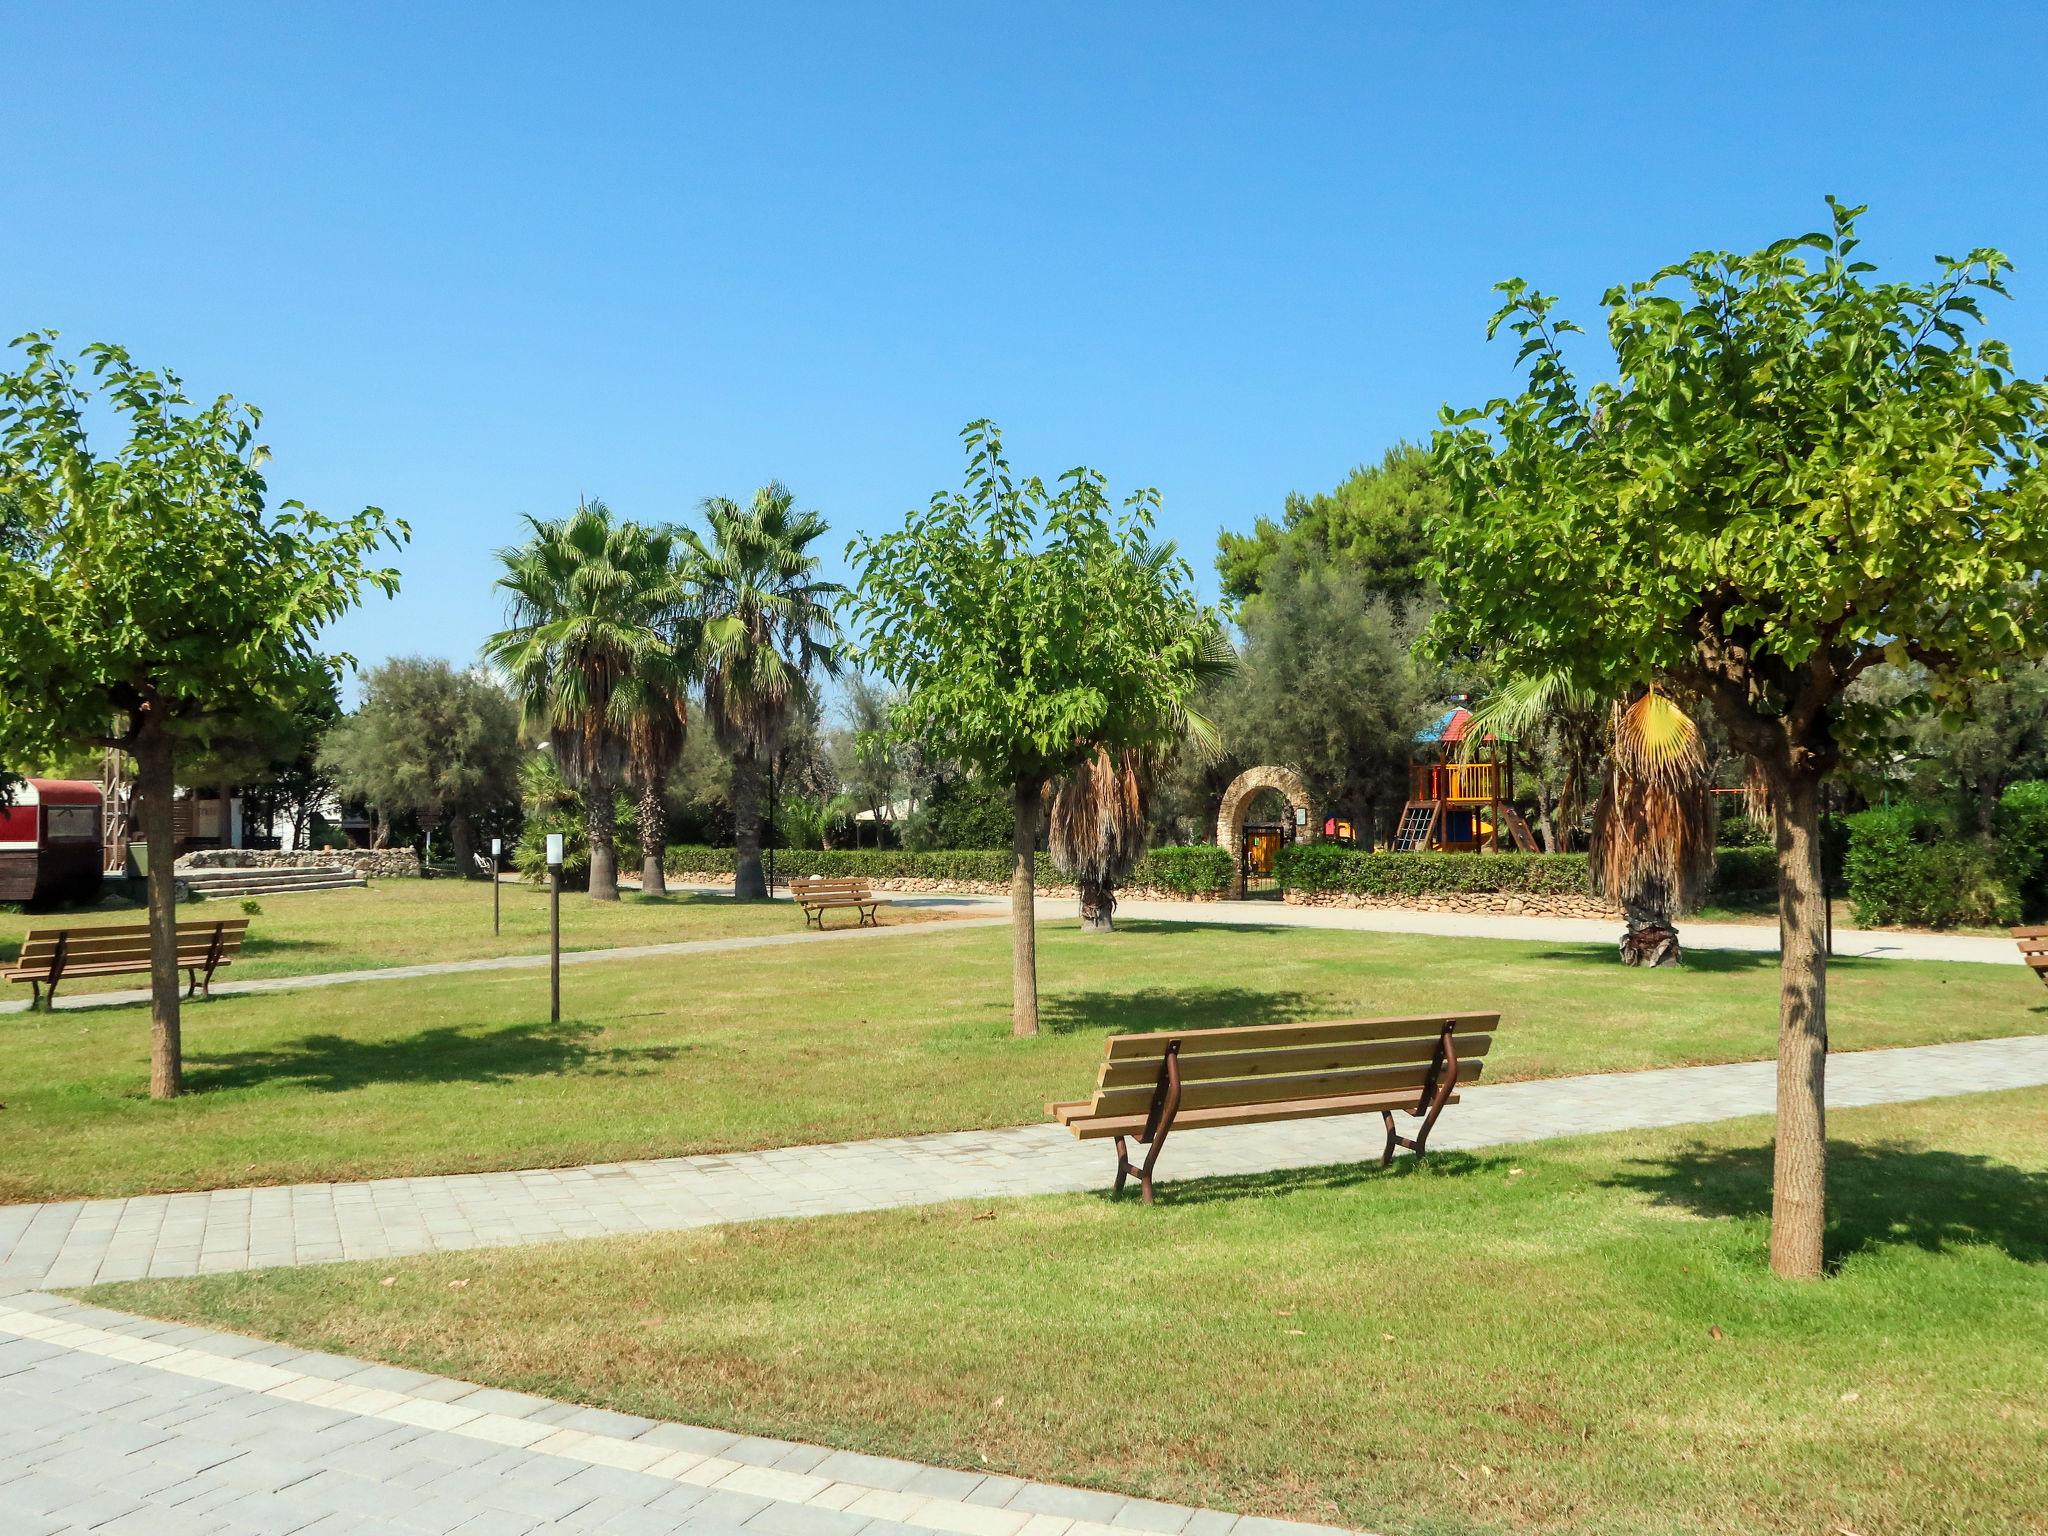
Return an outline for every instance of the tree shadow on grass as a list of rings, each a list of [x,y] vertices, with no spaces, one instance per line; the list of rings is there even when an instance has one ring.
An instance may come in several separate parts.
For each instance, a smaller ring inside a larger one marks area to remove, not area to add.
[[[1828,1150],[1828,1232],[1825,1247],[1831,1269],[1862,1252],[1904,1243],[1936,1254],[1963,1245],[1988,1244],[2025,1263],[2048,1263],[2048,1175],[1981,1156],[1902,1142],[1830,1143]],[[1664,1159],[1635,1161],[1606,1183],[1648,1193],[1659,1203],[1714,1217],[1766,1218],[1771,1206],[1772,1146],[1737,1148],[1688,1147]]]
[[[1040,999],[1040,1024],[1044,1032],[1055,1035],[1097,1032],[1141,1033],[1294,1022],[1327,1015],[1330,1007],[1299,991],[1206,985],[1049,993]]]
[[[676,1047],[597,1047],[589,1043],[603,1032],[599,1026],[583,1024],[509,1026],[485,1034],[438,1026],[402,1038],[367,1040],[331,1033],[314,1034],[267,1049],[212,1055],[187,1051],[186,1090],[200,1093],[261,1087],[291,1086],[314,1092],[343,1092],[383,1083],[424,1084],[496,1084],[543,1075],[613,1076],[643,1073],[681,1054]]]

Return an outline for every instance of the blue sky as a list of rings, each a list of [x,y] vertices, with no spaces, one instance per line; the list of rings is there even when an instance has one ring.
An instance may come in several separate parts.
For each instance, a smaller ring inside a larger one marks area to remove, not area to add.
[[[2026,371],[2048,370],[2048,216],[2037,185],[2048,14],[2037,7],[1510,5],[573,6],[231,7],[4,4],[7,90],[0,97],[10,235],[0,246],[0,322],[106,340],[265,407],[274,491],[338,513],[377,503],[413,524],[400,598],[373,601],[334,635],[365,660],[417,652],[467,660],[499,618],[490,551],[587,493],[649,520],[780,477],[833,522],[832,564],[851,530],[882,528],[959,476],[958,428],[982,414],[1003,423],[1017,467],[1050,475],[1078,461],[1165,493],[1166,518],[1213,595],[1212,540],[1430,427],[1442,402],[1473,403],[1506,386],[1511,352],[1482,340],[1494,280],[1524,274],[1589,318],[1602,287],[1705,245],[1749,248],[1820,223],[1825,192],[1868,203],[1866,254],[1917,275],[1936,253],[1995,243],[2017,258],[2016,303],[1992,311]]]

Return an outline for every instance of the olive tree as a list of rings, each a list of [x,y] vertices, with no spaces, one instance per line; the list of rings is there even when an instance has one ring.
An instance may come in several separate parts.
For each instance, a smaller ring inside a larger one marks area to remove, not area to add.
[[[2042,647],[2048,483],[2038,471],[2048,427],[2041,385],[2015,375],[2006,346],[1977,336],[1980,296],[2003,293],[2007,259],[1992,249],[1939,260],[1935,278],[1884,282],[1856,254],[1855,209],[1831,202],[1832,228],[1776,242],[1753,254],[1702,252],[1604,295],[1612,381],[1582,385],[1567,365],[1553,299],[1513,280],[1493,324],[1521,338],[1524,390],[1478,410],[1446,411],[1434,445],[1455,505],[1434,527],[1434,571],[1445,600],[1432,631],[1442,651],[1480,644],[1508,671],[1564,670],[1610,692],[1662,680],[1707,703],[1769,791],[1779,872],[1781,1000],[1771,1265],[1787,1277],[1822,1273],[1825,1206],[1826,929],[1818,816],[1821,781],[1879,725],[1849,689],[1879,662],[1917,662],[1927,708],[1957,711],[1971,683]]]
[[[890,708],[890,735],[1006,787],[1012,807],[1013,1033],[1037,1033],[1034,913],[1035,855],[1043,786],[1097,753],[1155,747],[1176,741],[1187,729],[1186,708],[1207,666],[1216,626],[1192,594],[1192,574],[1178,557],[1161,560],[1150,538],[1158,505],[1157,491],[1141,490],[1113,507],[1102,475],[1085,468],[1070,469],[1050,490],[1038,477],[1014,478],[997,427],[984,419],[964,428],[968,467],[962,491],[937,493],[896,532],[858,539],[848,548],[860,580],[845,606],[862,631],[860,663],[902,690]]]
[[[0,552],[0,755],[28,759],[63,749],[119,747],[136,760],[141,827],[149,850],[148,893],[152,948],[152,1097],[171,1098],[181,1090],[182,1070],[174,900],[173,794],[179,755],[228,736],[250,713],[292,708],[336,677],[348,658],[321,653],[319,635],[369,588],[395,592],[397,573],[370,563],[377,550],[405,540],[407,528],[373,507],[337,522],[290,500],[268,511],[258,411],[224,396],[197,408],[175,375],[141,368],[119,346],[88,345],[77,362],[59,356],[52,331],[19,338],[20,366],[0,374],[0,493],[11,500],[19,536]],[[88,438],[88,418],[126,438],[110,455],[97,454]]]

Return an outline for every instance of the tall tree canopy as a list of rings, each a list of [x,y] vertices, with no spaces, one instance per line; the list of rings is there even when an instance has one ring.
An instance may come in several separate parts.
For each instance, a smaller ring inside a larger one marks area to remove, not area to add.
[[[1424,448],[1403,442],[1388,450],[1377,465],[1357,467],[1333,492],[1289,493],[1280,523],[1260,516],[1250,534],[1219,533],[1217,567],[1225,593],[1239,604],[1268,589],[1269,577],[1278,564],[1312,570],[1328,567],[1357,578],[1373,591],[1400,600],[1423,591],[1428,523],[1449,506],[1449,494]]]
[[[476,819],[518,800],[521,750],[519,707],[501,687],[479,672],[456,669],[444,660],[410,657],[391,660],[365,673],[361,705],[327,731],[317,758],[343,795],[364,800],[386,818],[408,812],[428,823],[447,821],[456,862],[465,875],[472,872]]]
[[[370,588],[394,592],[398,574],[371,562],[407,538],[407,527],[374,508],[334,521],[291,500],[269,510],[259,412],[224,395],[195,407],[176,375],[140,367],[117,345],[91,344],[76,363],[59,355],[53,331],[19,338],[20,365],[0,375],[0,490],[16,523],[14,538],[0,542],[0,755],[34,759],[68,747],[118,745],[136,759],[143,833],[150,852],[149,899],[152,940],[152,1096],[175,1097],[183,1082],[174,910],[172,798],[178,758],[197,743],[234,738],[251,715],[293,710],[333,680],[347,659],[321,652],[320,632]],[[123,440],[108,456],[94,452],[89,418]]]
[[[1493,324],[1520,337],[1527,387],[1478,410],[1447,411],[1435,444],[1455,505],[1433,528],[1433,571],[1445,598],[1433,634],[1444,649],[1480,645],[1507,672],[1565,671],[1614,694],[1665,678],[1706,702],[1770,788],[1780,874],[1781,1017],[1772,1264],[1781,1275],[1820,1275],[1824,1229],[1825,926],[1818,819],[1820,781],[1879,725],[1848,690],[1862,673],[1883,662],[1918,662],[1930,706],[1957,709],[1970,680],[1994,673],[2048,641],[2041,572],[2048,559],[2048,481],[2038,472],[2048,433],[2048,394],[2015,372],[2004,344],[1972,337],[1982,294],[2003,294],[2007,260],[1993,249],[1939,262],[1933,279],[1883,282],[1856,254],[1855,210],[1832,202],[1832,228],[1776,242],[1753,255],[1703,251],[1605,295],[1612,381],[1582,386],[1567,364],[1552,300],[1515,279]]]
[[[1009,787],[1013,806],[1013,1031],[1022,1036],[1037,1033],[1033,876],[1042,786],[1102,749],[1147,748],[1179,739],[1216,627],[1193,595],[1191,571],[1175,556],[1161,563],[1151,539],[1159,498],[1148,488],[1113,507],[1102,475],[1085,468],[1070,469],[1051,490],[1038,478],[1013,476],[995,424],[982,420],[963,429],[968,467],[963,490],[938,492],[895,533],[857,539],[849,550],[860,576],[847,607],[862,630],[862,664],[904,691],[891,710],[893,735]]]

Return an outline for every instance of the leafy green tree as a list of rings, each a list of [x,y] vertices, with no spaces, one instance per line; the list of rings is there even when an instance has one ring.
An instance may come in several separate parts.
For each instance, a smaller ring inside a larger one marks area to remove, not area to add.
[[[862,663],[904,691],[891,713],[892,735],[1008,788],[1012,804],[1013,1032],[1032,1036],[1038,1029],[1033,878],[1043,785],[1100,750],[1152,747],[1178,739],[1200,676],[1206,629],[1185,562],[1154,563],[1151,537],[1159,496],[1148,488],[1112,508],[1102,475],[1082,467],[1070,471],[1050,491],[1037,477],[1013,478],[996,426],[984,419],[964,429],[968,467],[963,491],[937,493],[896,532],[856,539],[849,552],[861,576],[846,606],[863,630]]]
[[[1428,553],[1427,526],[1449,506],[1449,493],[1432,466],[1428,452],[1406,442],[1387,450],[1378,465],[1357,467],[1332,493],[1289,493],[1280,523],[1261,516],[1250,534],[1219,533],[1217,566],[1225,593],[1239,604],[1266,590],[1276,563],[1313,571],[1327,568],[1359,579],[1371,591],[1402,601],[1425,590],[1424,562]]]
[[[530,726],[545,733],[567,782],[579,791],[586,808],[590,856],[589,895],[598,901],[618,900],[616,826],[611,810],[628,766],[632,716],[645,695],[641,679],[666,674],[678,665],[678,632],[684,603],[673,533],[614,518],[601,500],[581,505],[572,517],[551,522],[527,518],[530,536],[523,545],[498,552],[504,571],[497,584],[510,597],[510,626],[485,641],[485,656],[508,674]]]
[[[0,487],[20,519],[17,546],[0,552],[0,754],[19,760],[70,747],[120,747],[136,760],[141,827],[149,852],[153,1098],[174,1097],[182,1088],[182,1060],[175,927],[173,793],[179,756],[259,712],[289,709],[335,677],[346,660],[319,650],[320,631],[356,603],[366,587],[394,592],[398,574],[370,563],[380,549],[402,543],[407,527],[373,508],[335,522],[293,500],[269,510],[257,411],[226,396],[197,408],[175,375],[138,367],[119,346],[91,344],[76,362],[59,356],[52,331],[20,337],[21,364],[0,376]],[[88,420],[125,439],[109,457],[93,451]]]
[[[1436,447],[1455,505],[1433,528],[1434,572],[1446,602],[1433,629],[1439,647],[1483,646],[1505,671],[1565,670],[1612,693],[1665,679],[1705,702],[1769,787],[1779,868],[1781,1016],[1771,1263],[1782,1276],[1820,1275],[1825,1227],[1826,952],[1819,809],[1822,780],[1876,727],[1848,690],[1879,662],[1920,664],[1933,708],[1955,710],[1970,679],[1991,674],[2048,641],[2039,572],[2048,561],[2048,482],[2037,472],[2048,431],[2048,395],[2015,373],[2003,343],[1970,339],[1982,293],[2002,293],[2007,260],[1991,249],[1944,261],[1932,281],[1880,281],[1856,255],[1855,210],[1834,203],[1832,229],[1777,242],[1751,255],[1703,252],[1605,295],[1612,381],[1582,387],[1566,363],[1552,299],[1512,280],[1494,324],[1518,335],[1529,378],[1522,394],[1446,415]]]
[[[1281,557],[1268,572],[1266,589],[1242,611],[1242,665],[1213,706],[1227,756],[1235,769],[1271,762],[1292,766],[1315,794],[1319,808],[1341,812],[1359,826],[1390,834],[1406,795],[1415,735],[1440,709],[1450,681],[1442,670],[1414,659],[1420,619],[1376,592],[1355,572],[1324,567],[1304,569],[1290,556]]]
[[[475,873],[476,822],[519,798],[518,774],[523,757],[518,706],[500,686],[479,672],[458,670],[443,660],[414,657],[393,659],[365,673],[361,706],[328,730],[317,759],[344,796],[365,801],[386,817],[409,813],[426,824],[447,823],[457,867],[466,875]]]
[[[828,527],[818,512],[797,510],[790,490],[771,481],[744,507],[724,497],[704,502],[709,540],[690,528],[681,530],[686,576],[693,593],[692,610],[701,624],[705,713],[731,764],[730,802],[735,826],[736,869],[735,894],[739,899],[764,899],[768,894],[761,856],[764,779],[792,714],[808,702],[814,676],[838,670],[837,625],[831,605],[842,588],[819,578],[820,563],[809,547]]]

